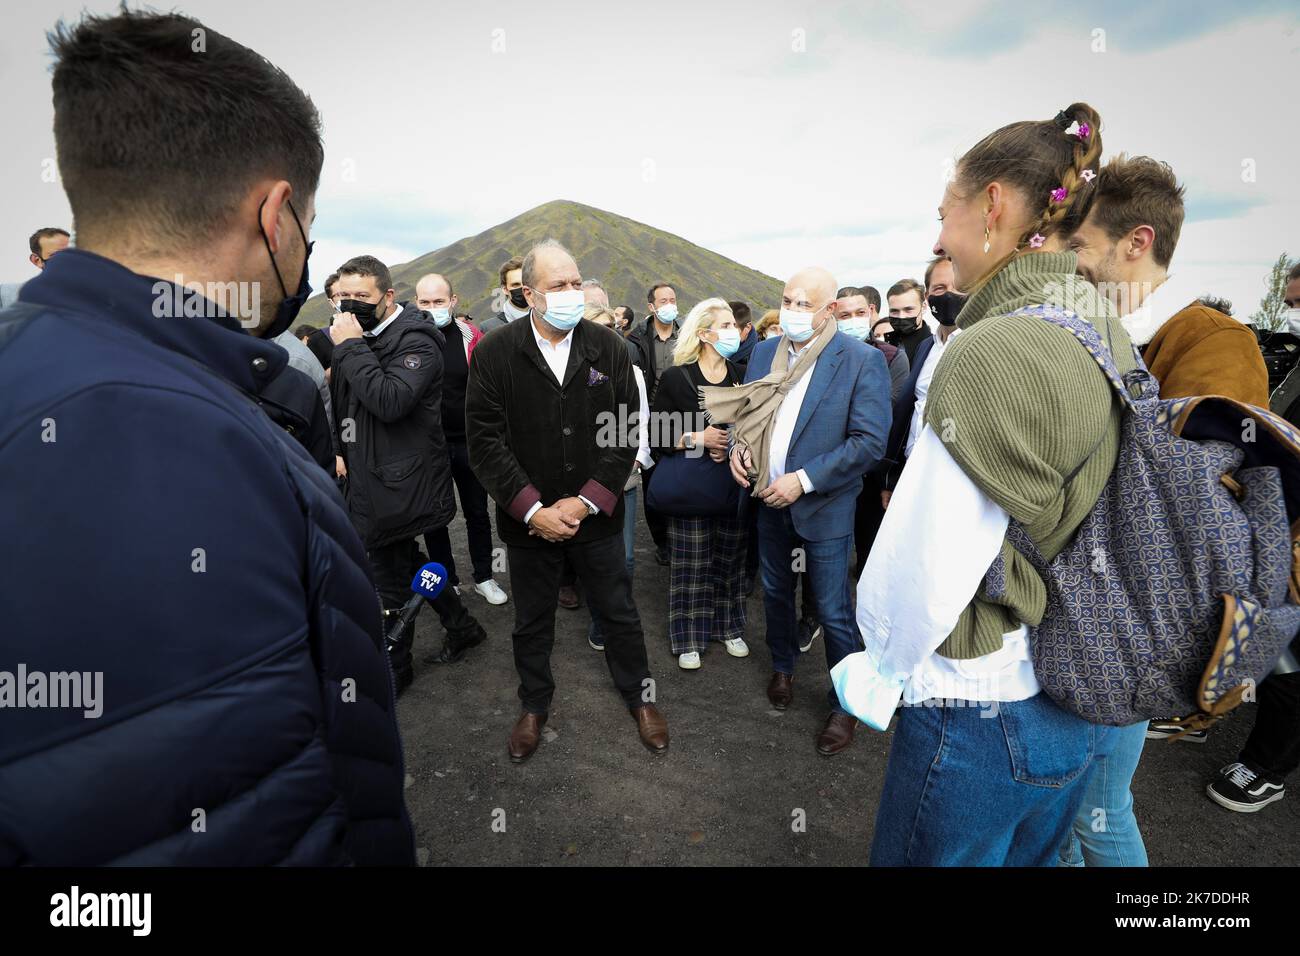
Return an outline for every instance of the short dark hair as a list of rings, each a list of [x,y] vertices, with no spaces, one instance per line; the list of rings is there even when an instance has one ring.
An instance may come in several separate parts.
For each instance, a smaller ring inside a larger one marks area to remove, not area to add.
[[[629,325],[634,321],[636,317],[634,309],[630,306],[625,305],[621,307],[626,309],[626,313],[625,322]]]
[[[933,273],[938,264],[942,262],[952,262],[951,257],[947,255],[939,255],[930,260],[926,268],[924,275],[924,285],[927,292],[930,287]]]
[[[391,273],[387,266],[375,257],[367,255],[363,255],[352,258],[339,267],[338,272],[340,278],[346,275],[366,277],[373,277],[376,281],[381,295],[393,287]]]
[[[63,229],[58,227],[44,227],[33,233],[29,239],[29,246],[32,254],[42,258],[41,240],[51,238],[59,235],[71,238],[70,233]]]
[[[836,300],[842,300],[848,298],[859,296],[865,296],[864,290],[858,287],[847,286],[839,289],[836,294]]]
[[[921,303],[924,304],[926,298],[925,287],[913,279],[907,278],[898,281],[889,288],[887,294],[886,298],[905,294],[909,292],[916,292]]]
[[[879,292],[874,286],[861,286],[862,294],[866,297],[868,305],[875,308],[877,312],[881,312],[882,300]]]
[[[339,277],[339,272],[335,272],[326,278],[323,288],[326,299],[330,297],[332,287],[337,284]]]
[[[1287,282],[1295,281],[1295,280],[1300,279],[1300,261],[1297,261],[1291,268],[1287,276]]]
[[[675,287],[671,283],[661,282],[651,286],[647,294],[647,299],[648,303],[653,304],[655,298],[655,294],[658,289],[666,287],[671,288],[675,291]]]
[[[292,333],[295,338],[302,339],[317,331],[317,327],[307,323],[301,323],[294,328]]]
[[[53,78],[54,133],[60,174],[82,240],[132,227],[190,247],[210,238],[228,224],[243,193],[262,177],[287,179],[299,199],[297,213],[316,191],[324,158],[319,114],[308,96],[281,70],[252,50],[187,16],[122,9],[111,16],[85,16],[73,26],[61,20],[47,36],[54,57]]]
[[[738,327],[743,327],[751,323],[751,309],[744,301],[732,301],[727,303],[734,315],[735,322]]]
[[[500,285],[503,287],[506,285],[507,275],[510,271],[518,270],[522,270],[523,260],[520,256],[514,256],[502,264],[499,270]]]
[[[1172,259],[1184,219],[1184,192],[1169,165],[1146,156],[1128,157],[1122,154],[1104,164],[1098,175],[1092,213],[1093,219],[1113,242],[1140,225],[1149,225],[1155,232],[1151,256],[1158,266],[1167,267]]]

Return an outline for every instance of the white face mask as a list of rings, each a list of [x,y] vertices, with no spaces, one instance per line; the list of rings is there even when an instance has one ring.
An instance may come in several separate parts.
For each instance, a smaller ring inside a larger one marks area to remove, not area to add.
[[[575,327],[582,318],[585,307],[585,298],[582,290],[567,290],[546,293],[547,310],[543,315],[544,320],[559,331],[568,331]]]
[[[1279,327],[1284,329],[1295,335],[1300,336],[1300,307],[1294,307],[1283,310],[1281,314],[1284,324]]]
[[[783,307],[779,313],[781,327],[785,335],[793,341],[800,343],[808,340],[813,334],[813,323],[816,316],[820,313],[820,309],[815,312],[797,312]]]

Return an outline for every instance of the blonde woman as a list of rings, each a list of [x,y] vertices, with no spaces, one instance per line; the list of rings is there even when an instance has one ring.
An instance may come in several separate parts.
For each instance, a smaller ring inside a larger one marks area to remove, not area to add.
[[[701,667],[701,656],[713,639],[723,642],[729,655],[742,658],[750,653],[744,640],[745,614],[743,587],[745,528],[734,514],[724,516],[668,515],[670,564],[669,633],[672,649],[682,669],[693,670]],[[740,384],[744,376],[729,360],[741,342],[733,314],[725,300],[711,297],[694,306],[680,329],[671,367],[661,377],[652,408],[653,419],[670,427],[654,429],[668,442],[654,451],[657,461],[671,455],[708,455],[715,468],[726,469],[727,430],[709,424],[701,406],[699,387]]]
[[[779,310],[772,309],[767,311],[755,326],[755,330],[758,335],[760,340],[765,339],[771,336],[780,334],[779,321]]]

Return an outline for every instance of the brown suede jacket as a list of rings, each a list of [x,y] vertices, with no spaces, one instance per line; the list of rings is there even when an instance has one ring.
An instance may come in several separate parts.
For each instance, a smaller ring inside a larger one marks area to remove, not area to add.
[[[1268,408],[1268,384],[1267,371],[1255,336],[1248,327],[1221,312],[1199,305],[1191,305],[1178,312],[1162,325],[1142,352],[1147,366],[1160,383],[1160,394],[1163,399],[1202,395],[1222,395],[1264,408]]]

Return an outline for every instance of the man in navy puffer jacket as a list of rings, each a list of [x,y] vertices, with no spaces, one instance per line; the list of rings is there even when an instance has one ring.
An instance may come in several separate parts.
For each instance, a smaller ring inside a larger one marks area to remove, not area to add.
[[[364,551],[329,475],[257,407],[260,391],[287,363],[285,352],[267,340],[288,326],[306,289],[307,234],[323,156],[316,110],[294,83],[258,55],[208,28],[203,51],[195,50],[196,21],[173,15],[122,13],[61,29],[53,36],[55,129],[60,169],[77,225],[77,247],[63,251],[0,317],[0,858],[0,865],[302,865],[414,863],[412,830],[403,802],[403,761],[377,599]]]

